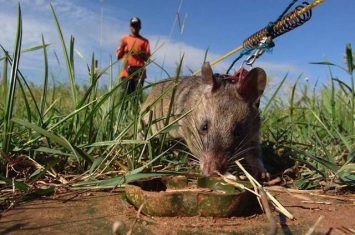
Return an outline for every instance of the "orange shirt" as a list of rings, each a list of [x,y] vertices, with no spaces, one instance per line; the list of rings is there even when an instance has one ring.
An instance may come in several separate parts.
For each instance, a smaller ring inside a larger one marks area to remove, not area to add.
[[[141,36],[137,37],[131,35],[127,35],[123,37],[120,40],[118,47],[116,51],[116,58],[121,52],[121,47],[122,41],[124,41],[128,44],[124,47],[123,51],[122,64],[122,68],[120,74],[120,78],[124,78],[128,77],[128,73],[125,68],[127,66],[143,66],[145,65],[145,61],[150,57],[150,50],[149,41],[145,38]],[[146,72],[144,69],[142,76],[142,78],[146,78]]]

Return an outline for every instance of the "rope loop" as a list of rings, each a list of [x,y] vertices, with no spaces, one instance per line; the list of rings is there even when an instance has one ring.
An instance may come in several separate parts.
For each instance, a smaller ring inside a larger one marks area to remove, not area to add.
[[[226,73],[228,74],[231,69],[237,61],[245,55],[250,54],[252,50],[257,50],[253,55],[248,58],[247,63],[248,65],[252,65],[257,58],[263,54],[265,50],[269,50],[275,46],[273,39],[283,34],[292,30],[297,27],[302,25],[306,22],[311,18],[312,14],[311,8],[307,2],[303,2],[303,5],[299,5],[293,10],[287,14],[289,10],[298,0],[293,0],[286,8],[276,20],[269,22],[267,26],[253,34],[245,40],[244,39],[243,45],[244,49],[238,57],[233,61],[231,65],[228,69]],[[312,4],[318,5],[322,0],[319,0]]]
[[[227,72],[228,73],[235,63],[241,58],[245,55],[250,54],[252,50],[258,49],[259,50],[269,50],[276,45],[271,41],[277,37],[298,27],[302,25],[306,22],[311,19],[312,15],[312,9],[325,1],[326,0],[315,0],[311,3],[303,2],[303,5],[298,5],[295,9],[288,13],[288,11],[297,0],[293,0],[278,18],[275,22],[271,22],[264,28],[255,33],[242,42],[244,43],[231,51],[220,57],[210,63],[211,66],[236,53],[239,51],[243,50],[238,58],[235,59],[232,64],[229,68]],[[269,39],[264,45],[260,43],[265,37]],[[196,75],[201,72],[201,68],[195,72],[191,75]],[[261,55],[260,53],[257,54]]]

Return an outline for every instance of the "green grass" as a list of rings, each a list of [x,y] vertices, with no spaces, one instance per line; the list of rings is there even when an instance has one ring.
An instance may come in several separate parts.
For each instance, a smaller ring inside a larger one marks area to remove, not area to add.
[[[120,97],[121,80],[117,79],[112,70],[114,64],[112,60],[106,68],[99,70],[95,67],[95,54],[88,65],[89,84],[79,86],[75,80],[74,41],[71,36],[68,45],[62,35],[59,21],[52,6],[52,11],[61,43],[67,72],[68,84],[56,83],[49,85],[47,49],[50,45],[42,37],[42,45],[22,50],[22,26],[21,9],[19,5],[17,34],[14,41],[13,55],[7,54],[7,49],[2,47],[2,78],[0,86],[0,146],[0,183],[3,189],[0,201],[4,201],[10,198],[17,200],[26,200],[35,196],[55,193],[52,184],[68,189],[101,189],[119,187],[130,181],[147,177],[196,171],[187,166],[186,160],[189,154],[182,152],[176,157],[173,147],[165,135],[167,130],[174,127],[173,123],[164,129],[160,139],[149,137],[139,140],[141,116],[150,110],[140,113],[140,104],[132,101],[138,95],[145,94],[153,84],[148,85],[127,96]],[[355,181],[354,146],[355,132],[355,116],[354,62],[351,45],[346,45],[346,66],[344,70],[348,72],[352,84],[347,84],[340,78],[333,76],[327,85],[315,90],[297,81],[290,89],[289,98],[279,93],[285,86],[286,76],[275,91],[264,103],[261,110],[263,119],[262,133],[264,156],[273,176],[281,175],[285,178],[292,178],[293,186],[304,189],[317,187],[352,186]],[[42,50],[44,59],[42,85],[38,86],[28,83],[18,69],[21,53],[30,53],[36,50]],[[105,87],[98,87],[98,81],[105,73],[109,75],[109,84]],[[336,65],[329,62],[320,62],[318,66],[328,66],[331,74],[331,67]],[[142,133],[147,133],[149,127],[145,127]],[[124,108],[127,101],[129,105],[128,111]]]
[[[332,74],[329,83],[316,90],[314,88],[310,88],[308,84],[301,86],[298,80],[291,88],[290,96],[286,98],[288,102],[284,102],[285,97],[274,95],[263,111],[264,120],[263,127],[263,139],[284,154],[297,161],[298,168],[294,170],[299,179],[295,185],[300,188],[307,188],[318,187],[322,183],[327,182],[329,187],[331,183],[338,184],[353,185],[355,182],[355,167],[354,163],[355,157],[354,151],[355,147],[355,132],[354,128],[355,120],[355,95],[353,71],[354,73],[352,52],[351,45],[346,45],[346,60],[347,68],[343,68],[349,75],[352,85],[348,85],[343,81]],[[328,66],[331,73],[331,67],[336,65],[329,62],[313,63]],[[351,66],[347,65],[352,62]]]
[[[129,181],[150,176],[166,174],[181,168],[180,163],[184,158],[177,160],[172,158],[173,153],[166,153],[169,149],[168,141],[157,142],[148,140],[137,140],[141,117],[138,103],[131,102],[135,96],[146,93],[147,86],[136,92],[124,97],[120,97],[121,81],[115,78],[112,71],[113,63],[101,70],[95,69],[95,58],[93,54],[91,64],[87,65],[89,70],[88,75],[90,83],[79,87],[75,80],[74,50],[74,42],[71,37],[68,46],[62,36],[60,25],[53,8],[52,10],[61,42],[67,69],[68,85],[57,83],[49,87],[48,76],[47,47],[50,46],[43,41],[42,46],[21,50],[21,10],[19,6],[18,34],[15,40],[15,48],[13,56],[6,54],[7,49],[3,48],[4,53],[3,62],[3,72],[0,89],[2,97],[0,105],[1,151],[1,165],[5,166],[1,169],[2,184],[11,186],[11,178],[17,179],[25,186],[32,185],[40,178],[73,188],[85,188],[89,187],[104,188],[111,188],[120,186]],[[18,69],[18,63],[21,53],[36,50],[43,50],[44,62],[43,85],[39,87],[28,84]],[[104,73],[109,75],[110,82],[106,87],[100,88],[97,82]],[[24,190],[15,184],[15,188],[25,191],[30,191],[29,186]],[[124,110],[127,102],[129,103],[128,111]]]

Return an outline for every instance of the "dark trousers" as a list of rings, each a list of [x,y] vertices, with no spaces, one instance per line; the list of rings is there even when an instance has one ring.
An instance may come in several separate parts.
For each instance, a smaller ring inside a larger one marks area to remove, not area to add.
[[[124,78],[122,79],[128,79],[128,81],[124,81],[121,86],[121,96],[128,95],[135,91],[139,85],[143,86],[144,84],[144,79],[140,79],[140,80]]]
[[[128,103],[129,100],[134,106],[138,105],[138,101],[139,102],[141,103],[143,98],[141,92],[136,92],[135,91],[137,90],[138,86],[143,87],[144,83],[144,79],[140,79],[140,80],[135,79],[123,78],[124,80],[122,84],[121,85],[121,99],[122,99],[126,96],[130,95],[132,93],[135,92],[135,94],[133,95],[129,98],[127,96],[125,103],[125,109],[127,109]]]

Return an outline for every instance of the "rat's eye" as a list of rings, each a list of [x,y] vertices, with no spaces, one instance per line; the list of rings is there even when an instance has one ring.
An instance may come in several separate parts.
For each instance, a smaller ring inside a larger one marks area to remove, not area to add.
[[[200,130],[200,132],[203,133],[207,133],[209,125],[208,127],[208,121],[206,121],[201,125]]]
[[[238,125],[234,128],[233,133],[234,137],[235,137],[237,138],[242,136],[243,134],[243,127],[240,125]]]

